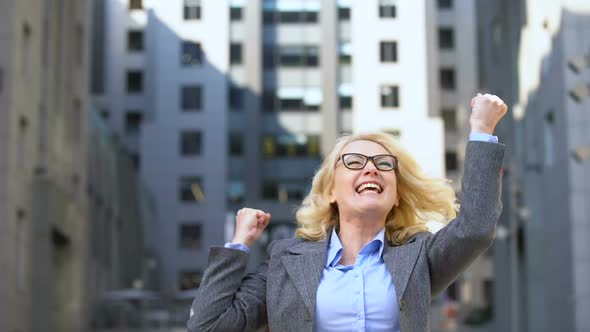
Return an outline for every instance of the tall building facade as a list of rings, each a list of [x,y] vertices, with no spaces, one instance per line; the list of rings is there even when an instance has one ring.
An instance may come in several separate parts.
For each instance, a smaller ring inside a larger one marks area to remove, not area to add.
[[[129,286],[133,280],[148,280],[148,271],[142,276],[143,231],[141,222],[143,213],[135,198],[140,199],[134,183],[133,168],[124,166],[126,159],[107,141],[109,137],[98,129],[101,125],[90,112],[89,88],[91,13],[93,9],[91,1],[65,0],[48,1],[29,0],[25,1],[3,1],[0,6],[0,157],[0,331],[85,331],[91,328],[95,306],[104,290]],[[107,188],[110,180],[115,184]]]
[[[583,1],[523,1],[514,2],[502,1],[495,5],[481,6],[480,13],[483,33],[493,37],[484,54],[491,61],[495,60],[502,70],[486,70],[484,83],[505,90],[511,97],[513,121],[507,132],[511,132],[514,152],[511,158],[511,181],[504,185],[509,188],[504,198],[512,206],[502,225],[501,240],[496,249],[496,283],[495,318],[496,329],[506,331],[537,331],[554,330],[585,331],[590,329],[590,320],[587,314],[590,307],[590,300],[587,281],[590,277],[590,250],[585,239],[589,235],[590,215],[586,203],[589,199],[590,143],[586,130],[590,117],[588,81],[590,69],[590,45],[585,37],[590,28],[589,5]],[[508,60],[499,50],[503,50],[511,56]]]
[[[135,154],[143,179],[156,196],[158,219],[157,244],[163,265],[162,288],[177,294],[197,287],[206,262],[209,247],[232,239],[235,212],[245,205],[270,212],[273,216],[269,229],[252,251],[252,265],[263,258],[265,246],[273,239],[292,236],[295,227],[294,211],[309,190],[311,177],[321,161],[340,135],[371,130],[385,131],[397,137],[416,157],[427,173],[436,176],[451,176],[459,184],[463,149],[467,139],[470,99],[477,90],[474,30],[462,28],[474,24],[474,1],[432,1],[412,3],[389,1],[250,0],[212,1],[178,0],[166,2],[109,0],[105,3],[103,76],[106,83],[103,92],[94,95],[97,106],[131,152]]]

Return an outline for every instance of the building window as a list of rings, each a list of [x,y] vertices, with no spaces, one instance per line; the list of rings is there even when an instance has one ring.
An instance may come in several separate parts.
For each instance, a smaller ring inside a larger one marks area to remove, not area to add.
[[[454,47],[454,32],[452,28],[448,27],[446,28],[439,28],[438,37],[439,35],[439,48],[442,49],[453,49]]]
[[[229,98],[230,110],[233,111],[239,110],[243,109],[244,103],[244,90],[241,88],[237,86],[231,85],[230,87],[229,94]]]
[[[19,133],[17,149],[18,149],[18,158],[17,156],[18,164],[18,168],[23,169],[27,166],[28,162],[28,155],[29,157],[28,150],[28,121],[27,117],[21,115],[19,118]]]
[[[349,7],[338,7],[338,20],[343,21],[350,21],[351,13],[351,8]]]
[[[320,137],[317,135],[301,135],[283,134],[281,135],[268,135],[263,137],[262,144],[262,152],[264,157],[292,158],[301,157],[316,158],[320,156]]]
[[[143,72],[141,71],[127,71],[127,92],[130,93],[141,93],[143,90]]]
[[[142,0],[129,0],[129,10],[139,10],[143,9],[143,7]]]
[[[102,109],[100,112],[100,114],[102,118],[102,119],[107,120],[110,118],[110,113],[108,109]]]
[[[196,289],[200,286],[201,278],[202,280],[202,275],[201,271],[192,270],[188,271],[179,271],[179,283],[178,287],[180,291],[187,290]]]
[[[263,64],[265,68],[273,68],[277,65],[284,67],[317,67],[319,64],[319,47],[315,46],[299,45],[283,45],[275,48],[273,45],[264,45],[263,54]]]
[[[380,58],[381,62],[397,62],[397,42],[393,41],[389,42],[381,42],[380,45]]]
[[[384,108],[398,108],[400,103],[399,102],[399,87],[397,86],[382,86],[381,89],[381,106]]]
[[[306,196],[309,191],[310,184],[307,179],[265,179],[262,183],[261,191],[263,200],[270,200],[283,202],[292,201],[301,201]]]
[[[200,65],[202,62],[202,52],[200,43],[189,41],[182,41],[182,50],[181,63],[183,66],[187,66]]]
[[[318,23],[319,14],[317,10],[297,10],[293,9],[285,10],[280,10],[278,11],[273,8],[264,8],[263,15],[263,24],[274,24],[278,23],[291,24],[297,24]]]
[[[197,20],[201,18],[201,1],[199,0],[184,0],[184,19],[187,20]]]
[[[446,171],[457,171],[458,169],[458,156],[456,152],[451,151],[447,151],[445,154]]]
[[[189,156],[197,156],[201,154],[202,146],[202,135],[200,131],[196,130],[189,130],[187,131],[181,131],[180,136],[180,151],[181,155],[186,157]]]
[[[179,246],[183,249],[196,249],[201,248],[202,244],[202,224],[189,223],[191,224],[183,224],[179,225],[179,236],[180,240]]]
[[[456,86],[455,75],[455,70],[451,68],[442,68],[440,71],[440,84],[442,89],[447,90],[454,90]]]
[[[228,185],[227,200],[229,204],[236,204],[243,203],[245,199],[245,186],[243,181],[241,180],[233,179],[235,180],[229,180]]]
[[[352,96],[339,96],[339,109],[342,110],[351,110],[352,108],[353,101]]]
[[[242,44],[240,43],[231,43],[230,46],[230,64],[241,64],[242,62]]]
[[[191,85],[189,86],[183,86],[181,89],[181,109],[184,111],[197,111],[202,109],[202,87],[199,85]]]
[[[351,42],[343,42],[345,43],[340,43],[339,48],[339,64],[342,65],[346,65],[351,64],[352,60],[351,54],[352,52]]]
[[[445,133],[446,132],[451,132],[456,130],[457,129],[456,116],[456,111],[453,109],[443,109],[441,112],[444,124]]]
[[[125,129],[127,134],[136,134],[140,131],[141,125],[143,118],[143,114],[139,111],[135,110],[133,111],[128,111],[126,114]]]
[[[127,44],[128,42],[128,51],[133,52],[139,52],[144,50],[144,36],[143,31],[137,30],[129,30],[128,33]]]
[[[204,198],[204,193],[202,187],[202,181],[201,177],[195,176],[182,176],[179,181],[179,200],[183,202],[201,202]]]
[[[234,6],[230,7],[230,21],[242,21],[243,9],[242,7],[232,7]]]
[[[396,16],[396,5],[397,1],[395,0],[379,0],[379,17],[382,18],[395,18]]]
[[[229,137],[229,144],[228,148],[230,156],[233,156],[238,157],[243,155],[243,151],[244,139],[243,134],[238,132],[230,132]]]
[[[438,0],[438,8],[441,9],[451,9],[453,6],[453,1],[451,0]]]

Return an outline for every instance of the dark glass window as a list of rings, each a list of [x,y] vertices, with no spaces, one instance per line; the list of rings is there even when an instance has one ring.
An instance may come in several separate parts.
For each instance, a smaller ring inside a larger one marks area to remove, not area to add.
[[[351,8],[349,7],[338,7],[338,19],[341,21],[349,21],[351,16]]]
[[[178,287],[180,291],[186,290],[197,289],[200,285],[202,277],[202,272],[200,271],[190,270],[192,271],[179,271],[179,281]]]
[[[446,170],[449,171],[454,171],[458,170],[458,157],[456,152],[448,151],[445,154]]]
[[[441,9],[451,9],[453,6],[453,1],[451,0],[438,0],[438,8]]]
[[[143,7],[142,0],[129,0],[129,10],[139,10],[143,9]]]
[[[454,90],[456,86],[455,75],[455,70],[451,68],[442,68],[440,71],[440,84],[442,89],[447,90]]]
[[[229,137],[229,152],[230,156],[241,156],[243,155],[243,151],[244,139],[243,134],[238,132],[230,132]]]
[[[125,126],[126,133],[130,134],[134,134],[139,132],[141,127],[141,125],[143,118],[143,114],[139,111],[129,111],[126,113]]]
[[[230,21],[241,21],[242,19],[243,12],[243,8],[241,7],[230,7]]]
[[[339,99],[339,106],[340,110],[348,110],[352,109],[352,105],[353,101],[352,96],[340,96]]]
[[[180,136],[180,151],[182,156],[197,156],[201,154],[202,146],[202,135],[200,131],[196,130],[190,130],[188,131],[181,131]]]
[[[229,94],[229,98],[230,110],[234,111],[243,109],[244,103],[244,90],[237,86],[232,86],[234,85],[230,86]]]
[[[181,108],[183,111],[187,111],[202,110],[202,87],[199,85],[193,85],[189,86],[183,86],[181,89]]]
[[[263,97],[262,95],[263,101],[263,110],[267,112],[272,112],[277,111],[277,104],[276,91],[272,90],[268,90],[263,92]]]
[[[183,249],[196,249],[201,248],[202,244],[202,224],[197,224],[192,223],[190,224],[183,224],[179,225],[179,236],[180,240],[179,247]]]
[[[245,186],[243,181],[238,179],[231,179],[228,181],[227,202],[230,204],[238,204],[244,202],[245,198]]]
[[[397,42],[393,41],[389,42],[381,42],[380,45],[380,61],[383,62],[397,62]]]
[[[439,28],[438,37],[439,35],[439,48],[442,49],[453,49],[454,47],[454,32],[452,28]]]
[[[202,181],[201,177],[195,176],[182,176],[179,180],[179,200],[183,202],[190,202],[195,203],[203,200],[204,196],[202,185]]]
[[[143,31],[135,30],[130,30],[132,31],[128,31],[128,51],[133,52],[139,52],[144,50],[144,36]]]
[[[277,200],[281,202],[294,201],[301,201],[305,196],[309,190],[309,181],[306,179],[265,179],[262,183],[262,198],[265,200]]]
[[[399,90],[398,86],[382,86],[381,89],[381,106],[385,108],[395,108],[399,107]]]
[[[200,43],[189,41],[182,41],[182,49],[181,64],[185,66],[197,65],[201,64],[202,60],[202,52]]]
[[[379,17],[382,18],[395,18],[397,13],[396,12],[396,4],[395,6],[396,1],[394,0],[379,0]]]
[[[264,45],[263,46],[263,67],[266,69],[271,69],[275,68],[276,64],[276,48],[272,45],[266,44]]]
[[[230,46],[230,63],[233,64],[241,64],[242,62],[242,44],[240,43],[231,43]]]
[[[197,20],[201,18],[201,1],[199,0],[184,0],[184,19],[187,20]]]
[[[127,74],[127,83],[126,81],[127,88],[127,92],[130,93],[139,93],[143,91],[143,72],[141,71],[128,71]]]

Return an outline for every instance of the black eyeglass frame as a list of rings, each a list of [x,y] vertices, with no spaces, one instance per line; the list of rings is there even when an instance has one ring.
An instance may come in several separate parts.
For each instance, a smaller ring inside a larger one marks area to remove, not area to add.
[[[367,156],[359,153],[345,153],[347,154],[342,154],[338,160],[341,161],[344,166],[348,169],[355,170],[360,170],[364,169],[368,162],[371,161],[375,166],[378,170],[385,171],[393,171],[398,169],[399,163],[397,157],[393,155],[387,154],[383,154],[371,156]],[[360,168],[352,168],[348,166],[344,159],[347,155],[354,155],[363,157],[365,161]],[[376,162],[375,159],[381,157],[392,157],[394,161],[394,166],[390,169],[388,168],[384,169],[380,168],[379,163]]]

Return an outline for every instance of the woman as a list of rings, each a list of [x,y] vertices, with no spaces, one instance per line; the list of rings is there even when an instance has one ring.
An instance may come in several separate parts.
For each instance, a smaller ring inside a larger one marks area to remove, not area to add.
[[[244,277],[249,247],[258,239],[270,220],[271,215],[259,210],[245,208],[238,211],[235,237],[231,243],[211,249],[207,267],[187,325],[190,331],[246,331],[258,329],[267,325],[271,331],[424,331],[430,330],[429,309],[431,298],[444,289],[482,253],[491,245],[495,226],[501,211],[500,192],[502,162],[504,146],[490,141],[495,127],[508,108],[498,96],[478,94],[472,101],[472,112],[470,118],[471,134],[465,157],[461,207],[458,214],[453,191],[444,180],[426,178],[416,163],[389,135],[377,133],[345,137],[338,142],[314,177],[311,190],[297,213],[298,228],[295,239],[274,241],[268,248],[269,259],[255,272]],[[453,221],[434,235],[426,231],[425,222],[433,219]]]

